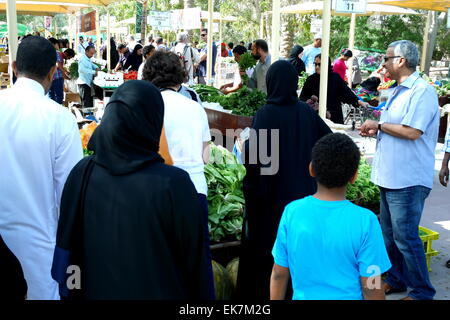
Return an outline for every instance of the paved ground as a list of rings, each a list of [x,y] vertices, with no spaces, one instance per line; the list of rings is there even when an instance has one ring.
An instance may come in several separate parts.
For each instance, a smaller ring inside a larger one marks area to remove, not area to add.
[[[420,225],[437,232],[440,234],[440,239],[433,241],[432,245],[433,249],[439,251],[439,255],[431,258],[431,269],[430,278],[437,291],[435,299],[440,300],[450,300],[450,269],[445,266],[446,261],[450,259],[450,187],[445,188],[439,182],[438,175],[443,157],[442,144],[438,144],[436,150],[435,176],[433,189],[426,201],[424,210]],[[368,160],[371,161],[375,150],[375,139],[371,138],[363,138],[359,137],[357,131],[346,131],[364,152]],[[399,299],[405,296],[405,294],[395,294],[387,296],[387,299],[392,300]]]

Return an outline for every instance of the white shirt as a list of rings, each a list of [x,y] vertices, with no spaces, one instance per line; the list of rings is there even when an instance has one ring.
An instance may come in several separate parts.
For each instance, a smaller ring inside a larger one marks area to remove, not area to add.
[[[143,76],[143,71],[146,61],[147,60],[144,60],[139,67],[138,70],[137,80],[142,80]]]
[[[6,244],[20,261],[28,287],[28,299],[59,299],[58,284],[51,278],[51,269],[55,244],[61,194],[67,177],[73,167],[83,156],[78,126],[73,115],[66,109],[45,96],[43,87],[36,81],[20,77],[11,89],[0,91],[0,168],[0,232]]]
[[[200,61],[200,56],[197,50],[191,47],[184,43],[178,43],[176,46],[171,49],[171,51],[177,54],[184,55],[185,61],[185,67],[189,77],[188,81],[189,85],[193,85],[194,83],[194,64],[198,64]],[[186,53],[185,51],[185,47],[188,46],[186,50]]]
[[[209,142],[211,138],[206,112],[202,106],[196,102],[176,92],[169,90],[162,92],[165,107],[164,118],[164,127],[170,154],[176,167],[180,168],[188,172],[191,179],[198,193],[207,195],[207,186],[206,179],[204,175],[203,148],[203,142]]]

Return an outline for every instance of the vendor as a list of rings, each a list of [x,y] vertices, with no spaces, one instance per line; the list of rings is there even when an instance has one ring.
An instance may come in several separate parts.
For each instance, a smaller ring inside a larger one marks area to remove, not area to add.
[[[347,49],[343,49],[341,52],[341,56],[337,59],[334,61],[333,68],[333,72],[337,73],[344,81],[347,81],[346,77],[346,73],[347,69],[346,63],[353,55],[352,51]]]
[[[229,94],[230,93],[235,92],[241,88],[242,88],[243,84],[242,82],[241,73],[245,74],[245,71],[243,71],[239,70],[239,63],[242,55],[247,52],[246,48],[242,46],[238,45],[233,50],[234,59],[237,63],[233,82],[223,85],[220,89],[221,92],[225,94]]]
[[[96,51],[94,47],[88,46],[85,51],[85,54],[80,57],[78,68],[79,77],[77,82],[79,89],[81,101],[83,108],[93,108],[93,79],[97,74],[99,70],[98,66],[91,61],[91,58],[95,55]]]

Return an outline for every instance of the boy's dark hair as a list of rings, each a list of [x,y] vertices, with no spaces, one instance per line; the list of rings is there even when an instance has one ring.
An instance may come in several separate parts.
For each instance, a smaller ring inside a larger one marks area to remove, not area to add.
[[[259,40],[255,40],[254,42],[256,46],[256,48],[259,48],[265,52],[268,52],[269,48],[268,50],[268,45],[266,41],[261,39],[257,39]]]
[[[175,53],[163,51],[156,51],[150,58],[146,60],[143,71],[143,79],[152,82],[157,88],[166,88],[176,86],[182,84],[186,77],[186,72],[181,63],[179,56]]]
[[[95,47],[91,45],[90,45],[86,47],[85,52],[87,52],[92,49],[95,49]]]
[[[378,86],[381,84],[381,80],[377,77],[371,77],[362,82],[360,86],[370,91],[377,91]]]
[[[51,41],[49,42],[53,45],[58,44],[59,46],[59,41],[56,39],[52,37],[51,37],[47,39],[49,40],[47,41]]]
[[[243,46],[239,45],[235,47],[234,48],[232,52],[237,54],[242,55],[246,53],[247,51],[247,49]]]
[[[336,188],[346,186],[357,171],[360,159],[360,152],[358,148],[351,138],[344,134],[338,133],[330,133],[319,140],[312,149],[312,164],[316,177],[318,183],[328,188]]]
[[[231,49],[235,48],[234,47],[234,46],[233,42],[229,42],[231,43],[228,43],[228,47]]]
[[[122,50],[123,49],[127,47],[123,44],[119,44],[117,48],[118,50]]]
[[[76,56],[74,55],[76,55],[74,50],[69,48],[64,51],[64,52],[67,58],[71,59],[72,58]]]
[[[150,53],[153,52],[151,51],[155,49],[156,48],[152,45],[148,45],[144,47],[143,50],[143,55],[144,57]]]
[[[16,62],[18,74],[41,80],[45,78],[49,73],[52,67],[56,65],[56,59],[55,49],[51,43],[47,39],[37,36],[31,36],[22,40],[18,47]]]

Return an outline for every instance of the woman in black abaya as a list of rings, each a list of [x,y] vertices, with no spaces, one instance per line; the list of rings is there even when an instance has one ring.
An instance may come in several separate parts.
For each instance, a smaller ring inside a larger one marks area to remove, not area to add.
[[[298,76],[302,76],[301,75],[302,72],[306,72],[306,68],[304,62],[301,60],[300,55],[304,50],[300,45],[295,45],[292,49],[289,56],[288,61],[293,65],[297,72]]]
[[[55,254],[52,271],[52,277],[60,283],[60,294],[64,297],[87,299],[188,299],[201,300],[214,298],[214,293],[211,289],[212,279],[207,269],[209,261],[205,247],[203,213],[195,188],[186,172],[175,167],[165,165],[158,152],[164,114],[164,104],[159,90],[150,83],[142,81],[128,81],[116,90],[106,108],[102,123],[95,131],[87,147],[94,151],[94,155],[81,160],[70,173],[63,191]],[[66,268],[70,265],[78,265],[81,270],[81,290],[68,290]]]
[[[242,244],[237,284],[238,296],[245,299],[269,299],[270,278],[273,265],[273,258],[271,253],[276,237],[279,222],[285,206],[291,202],[312,194],[316,192],[316,182],[309,174],[308,167],[311,160],[311,151],[316,142],[331,131],[314,110],[304,103],[299,101],[296,94],[298,77],[296,70],[288,61],[277,61],[269,68],[266,78],[268,93],[267,104],[258,111],[253,121],[253,128],[257,132],[252,132],[250,138],[245,144],[245,157],[244,161],[247,172],[244,182],[244,192],[246,209],[242,237]],[[258,155],[261,149],[265,152],[265,148],[261,148],[262,144],[267,145],[268,153],[273,158],[270,164],[263,164],[260,157],[256,164],[249,163],[250,152],[254,149]],[[266,172],[262,173],[261,169],[267,169],[272,166],[274,170],[269,176]],[[276,136],[277,131],[280,137],[271,142],[271,135]],[[267,135],[265,136],[261,129],[267,129]],[[277,167],[274,157],[279,160]]]
[[[367,104],[361,101],[360,101],[353,91],[348,87],[346,82],[336,73],[332,71],[331,60],[329,60],[328,82],[327,95],[327,110],[330,114],[330,120],[335,123],[344,124],[344,118],[341,104],[345,103],[357,106],[357,105],[364,106]],[[308,101],[313,96],[320,97],[320,79],[321,57],[321,53],[315,57],[315,73],[311,75],[307,78],[303,87],[299,98],[303,101]]]

